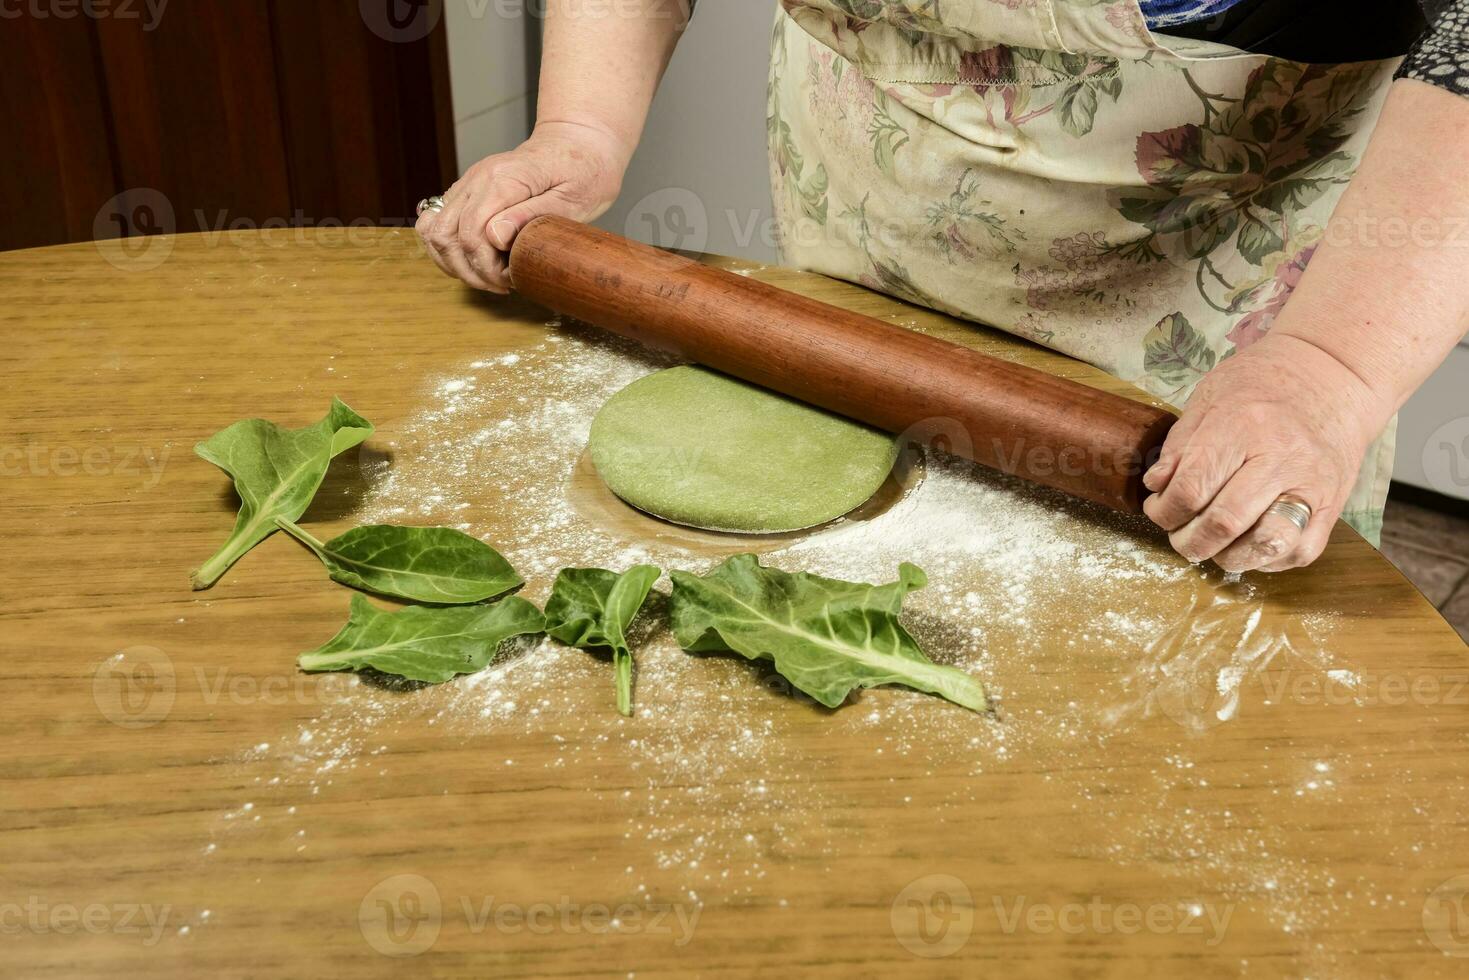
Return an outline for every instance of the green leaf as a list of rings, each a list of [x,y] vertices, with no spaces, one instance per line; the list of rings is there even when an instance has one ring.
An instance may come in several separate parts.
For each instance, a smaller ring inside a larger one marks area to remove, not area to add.
[[[1238,241],[1241,256],[1254,265],[1260,265],[1266,257],[1284,249],[1284,241],[1281,235],[1269,224],[1254,215],[1252,211],[1246,208]]]
[[[523,580],[496,550],[474,537],[452,528],[372,525],[355,528],[325,543],[286,519],[277,517],[276,524],[309,547],[324,562],[333,581],[379,594],[420,602],[443,604],[468,604],[492,598],[523,584]]]
[[[775,155],[774,159],[779,173],[783,175],[789,171],[799,180],[803,169],[803,158],[794,141],[789,124],[781,118],[779,100],[771,106],[771,114],[767,119],[768,136]]]
[[[305,512],[324,477],[332,457],[363,442],[373,431],[373,426],[336,398],[323,420],[301,429],[287,429],[258,418],[235,423],[195,447],[196,454],[221,468],[233,478],[241,504],[231,537],[191,576],[194,590],[211,587],[233,563],[276,530],[276,517],[294,521]]]
[[[1139,190],[1145,196],[1118,197],[1114,205],[1122,216],[1132,222],[1144,225],[1155,231],[1160,231],[1161,217],[1176,198],[1171,193],[1143,190]]]
[[[819,164],[806,181],[796,180],[796,191],[800,199],[803,213],[822,225],[826,225],[828,208],[827,195],[829,180],[823,164]]]
[[[1278,181],[1263,188],[1253,196],[1252,202],[1281,215],[1302,210],[1311,205],[1334,186],[1345,182],[1346,178],[1334,177],[1305,177]]]
[[[1238,216],[1231,200],[1204,191],[1198,194],[1171,194],[1165,191],[1142,188],[1135,191],[1138,196],[1118,197],[1114,205],[1125,219],[1141,224],[1160,235],[1177,235],[1180,249],[1191,258],[1202,258],[1229,239],[1238,228]]]
[[[1215,365],[1215,354],[1202,336],[1181,312],[1164,317],[1145,337],[1144,367],[1147,372],[1170,384],[1186,385],[1194,382]]]
[[[1189,257],[1199,259],[1209,255],[1233,235],[1239,224],[1239,214],[1227,203],[1197,201],[1182,212],[1182,248]],[[1180,197],[1179,202],[1189,201],[1187,197]]]
[[[529,601],[512,596],[491,605],[439,607],[410,606],[396,612],[380,610],[361,595],[353,595],[348,623],[327,644],[298,656],[298,666],[307,672],[371,669],[421,682],[439,683],[483,669],[493,658],[500,643],[513,636],[538,633],[544,630],[544,617]]]
[[[1099,97],[1097,89],[1086,81],[1081,81],[1073,84],[1064,90],[1057,104],[1057,108],[1060,124],[1065,131],[1075,137],[1085,136],[1092,131],[1099,103]]]
[[[632,655],[627,643],[626,632],[662,571],[656,567],[640,564],[621,574],[598,568],[567,568],[559,573],[546,606],[546,632],[554,639],[577,648],[608,647],[613,653],[618,710],[624,715],[631,716]]]
[[[891,177],[895,174],[896,158],[897,151],[909,142],[908,131],[890,114],[888,99],[880,89],[874,92],[874,115],[868,126],[868,134],[872,142],[875,163],[881,172]]]
[[[954,668],[932,663],[898,620],[905,594],[927,583],[922,570],[904,562],[897,582],[877,587],[762,567],[753,554],[733,556],[704,577],[674,570],[671,609],[672,630],[681,647],[691,652],[732,651],[751,659],[771,659],[778,671],[798,689],[830,708],[839,707],[854,689],[893,683],[934,694],[976,711],[989,710],[981,682]]]

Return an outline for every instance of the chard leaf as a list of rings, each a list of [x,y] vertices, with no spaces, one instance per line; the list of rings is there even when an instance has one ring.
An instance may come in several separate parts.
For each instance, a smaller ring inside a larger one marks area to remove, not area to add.
[[[910,591],[927,584],[922,570],[906,562],[900,566],[899,581],[878,587],[761,567],[755,555],[736,555],[705,576],[672,571],[671,621],[675,638],[687,651],[733,651],[751,659],[771,659],[776,669],[798,689],[830,708],[840,707],[853,689],[895,683],[940,696],[975,711],[988,711],[988,702],[981,682],[959,670],[932,663],[898,620],[903,598]]]
[[[241,504],[232,534],[220,549],[191,576],[195,590],[210,588],[234,562],[277,529],[276,517],[294,521],[305,512],[321,483],[331,458],[365,440],[373,432],[373,426],[338,399],[334,399],[326,418],[300,429],[287,429],[258,418],[235,423],[195,447],[196,454],[221,468],[233,478]]]
[[[298,666],[307,672],[372,669],[417,681],[439,683],[483,669],[493,658],[500,643],[513,636],[542,632],[545,619],[531,602],[512,596],[490,605],[436,607],[410,606],[394,613],[379,609],[362,596],[353,594],[349,621],[327,644],[298,656]]]
[[[356,528],[324,543],[287,519],[277,517],[275,523],[317,553],[334,581],[378,594],[421,602],[452,605],[474,603],[497,596],[523,584],[523,580],[497,551],[476,538],[452,528],[370,525]]]
[[[598,568],[567,568],[559,573],[546,606],[546,631],[553,639],[578,648],[609,647],[613,655],[618,711],[631,717],[632,655],[626,640],[626,631],[661,573],[660,568],[640,564],[621,574]]]

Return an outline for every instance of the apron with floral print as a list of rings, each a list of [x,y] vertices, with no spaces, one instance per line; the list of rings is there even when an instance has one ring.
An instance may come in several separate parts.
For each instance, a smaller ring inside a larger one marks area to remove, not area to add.
[[[774,31],[768,118],[774,199],[785,261],[1026,337],[1091,363],[1180,407],[1210,368],[1262,337],[1298,282],[1357,163],[1380,111],[1397,61],[1312,66],[1149,32],[1136,0],[782,0]],[[1343,517],[1376,544],[1391,468],[1395,422],[1370,447]]]

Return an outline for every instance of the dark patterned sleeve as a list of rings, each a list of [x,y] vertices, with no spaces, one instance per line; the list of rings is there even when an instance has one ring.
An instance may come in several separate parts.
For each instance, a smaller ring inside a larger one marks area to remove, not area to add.
[[[1414,44],[1396,77],[1416,79],[1469,97],[1469,0],[1421,0],[1431,28]]]

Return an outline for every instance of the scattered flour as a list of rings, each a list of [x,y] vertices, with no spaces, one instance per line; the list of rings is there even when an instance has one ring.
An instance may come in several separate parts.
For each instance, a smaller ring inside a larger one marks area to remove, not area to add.
[[[882,772],[891,764],[913,776],[1042,771],[1077,822],[1076,846],[1114,863],[1149,862],[1229,900],[1257,902],[1285,933],[1320,925],[1349,898],[1320,868],[1279,856],[1292,806],[1322,807],[1323,779],[1302,797],[1285,794],[1279,811],[1224,814],[1177,803],[1202,780],[1188,747],[1208,744],[1192,737],[1236,717],[1242,691],[1269,669],[1353,677],[1351,666],[1331,663],[1324,644],[1337,625],[1323,612],[1283,625],[1265,611],[1267,582],[1230,582],[1177,559],[1144,519],[1106,512],[952,459],[935,457],[917,467],[921,477],[885,511],[863,520],[842,520],[807,535],[731,544],[726,553],[756,549],[767,564],[852,580],[890,581],[903,560],[922,566],[931,582],[906,604],[905,623],[934,658],[981,676],[999,700],[998,718],[980,717],[914,692],[885,688],[818,720],[832,740],[862,739]],[[655,613],[639,619],[635,719],[588,718],[584,690],[601,687],[611,702],[611,674],[596,657],[540,640],[499,658],[490,670],[408,696],[356,682],[295,734],[249,754],[280,769],[274,780],[319,796],[347,769],[373,766],[389,732],[408,726],[450,738],[495,732],[557,745],[550,768],[576,770],[588,791],[620,805],[624,836],[651,844],[654,867],[626,869],[631,892],[750,894],[780,855],[799,853],[813,860],[857,846],[837,824],[799,817],[823,810],[843,785],[807,778],[832,763],[812,739],[791,737],[813,714],[778,676],[737,659],[682,654]],[[674,534],[630,533],[604,525],[575,502],[580,461],[594,411],[616,390],[669,362],[593,331],[565,325],[531,348],[474,362],[433,384],[420,414],[383,427],[363,457],[370,487],[357,519],[516,530],[492,541],[527,578],[526,598],[543,602],[555,571],[570,564],[624,568],[639,561],[700,572],[721,561]],[[986,780],[969,778],[945,796],[894,783],[892,805],[909,805],[918,793],[927,818],[939,822],[972,811]],[[1107,753],[1120,740],[1151,765],[1119,796]],[[1297,760],[1265,754],[1252,778],[1290,784]],[[1377,899],[1370,881],[1353,884],[1359,901]],[[1188,600],[1172,607],[1156,599],[1164,587]]]

